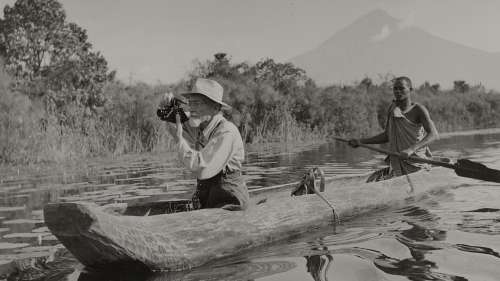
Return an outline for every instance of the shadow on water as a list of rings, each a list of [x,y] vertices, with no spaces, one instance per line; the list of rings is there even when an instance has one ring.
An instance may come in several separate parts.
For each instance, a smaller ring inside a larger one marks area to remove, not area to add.
[[[434,224],[438,218],[427,210],[419,207],[414,206],[404,209],[403,216],[411,218],[404,221],[411,227],[403,230],[394,238],[409,249],[411,257],[400,259],[392,258],[385,255],[380,256],[374,260],[375,266],[386,273],[393,275],[400,275],[405,276],[410,280],[414,281],[421,280],[468,280],[463,277],[437,272],[438,267],[436,263],[426,258],[426,254],[431,251],[443,249],[441,244],[435,242],[446,240],[446,231],[426,227],[418,224],[415,220],[423,222],[427,225]]]
[[[392,275],[401,275],[405,276],[410,280],[448,280],[452,281],[465,280],[469,280],[465,277],[442,272],[439,272],[439,264],[427,256],[437,251],[444,250],[456,249],[460,251],[493,256],[499,258],[499,253],[490,248],[479,246],[460,244],[453,244],[446,242],[447,238],[447,231],[435,228],[440,218],[423,208],[413,206],[406,209],[402,215],[409,217],[409,220],[403,220],[411,227],[396,234],[395,239],[408,248],[410,253],[411,257],[403,259],[395,259],[382,255],[374,260],[374,264],[381,270]]]
[[[74,277],[74,280],[83,281],[102,281],[106,280],[113,281],[160,281],[189,280],[193,281],[202,280],[255,280],[264,277],[289,271],[293,269],[297,266],[294,262],[283,260],[267,260],[265,261],[244,262],[228,264],[223,266],[205,267],[196,268],[190,271],[180,272],[159,272],[137,271],[107,271],[95,272],[87,271],[77,272]]]

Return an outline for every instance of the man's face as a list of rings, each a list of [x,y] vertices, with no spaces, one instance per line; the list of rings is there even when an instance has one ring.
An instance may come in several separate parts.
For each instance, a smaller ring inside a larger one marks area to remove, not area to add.
[[[406,81],[402,80],[399,80],[395,82],[393,86],[393,92],[395,99],[396,102],[399,102],[407,100],[410,94],[411,90],[410,86],[408,85]]]
[[[196,118],[200,118],[207,115],[211,115],[213,112],[213,108],[212,108],[209,100],[203,96],[197,94],[193,94],[188,97],[188,103],[190,115],[190,117]]]

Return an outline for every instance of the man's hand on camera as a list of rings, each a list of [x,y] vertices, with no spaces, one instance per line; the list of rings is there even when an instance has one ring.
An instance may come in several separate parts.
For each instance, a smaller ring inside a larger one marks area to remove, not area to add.
[[[161,108],[170,107],[172,102],[173,94],[171,93],[165,93],[162,97],[160,101],[159,107]]]

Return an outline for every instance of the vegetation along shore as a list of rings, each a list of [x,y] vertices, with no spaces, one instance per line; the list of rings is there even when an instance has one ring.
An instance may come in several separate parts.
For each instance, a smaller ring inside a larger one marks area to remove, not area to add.
[[[0,163],[20,165],[73,160],[102,155],[114,156],[129,153],[170,150],[172,143],[164,125],[156,116],[156,109],[162,95],[167,92],[176,93],[188,89],[194,77],[208,77],[219,81],[224,87],[228,102],[234,109],[226,114],[238,127],[247,145],[274,142],[322,142],[333,136],[365,136],[380,131],[385,122],[386,110],[391,99],[391,74],[376,78],[360,77],[360,81],[345,85],[319,86],[301,69],[290,63],[277,62],[270,58],[264,58],[256,63],[232,62],[229,54],[219,53],[209,60],[195,62],[191,71],[183,80],[172,84],[149,84],[141,82],[123,82],[115,78],[115,72],[110,70],[105,57],[88,41],[86,30],[76,24],[67,21],[64,8],[57,0],[39,1],[18,0],[15,4],[4,9],[4,18],[0,20]],[[456,80],[452,89],[442,89],[439,84],[426,82],[415,88],[414,100],[428,107],[440,132],[500,127],[500,94],[479,85],[470,85],[464,80]]]

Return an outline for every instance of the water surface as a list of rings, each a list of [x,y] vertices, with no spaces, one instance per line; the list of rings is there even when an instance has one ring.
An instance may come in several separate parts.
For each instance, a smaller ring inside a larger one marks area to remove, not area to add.
[[[471,185],[455,188],[399,209],[388,210],[367,215],[331,228],[253,250],[228,259],[223,259],[188,272],[133,276],[133,280],[392,280],[500,280],[500,184],[477,181]],[[47,274],[52,274],[50,280],[81,280],[130,279],[129,274],[104,276],[86,272],[63,248],[45,226],[42,211],[43,206],[49,202],[64,201],[90,201],[98,204],[142,202],[168,198],[189,198],[194,184],[193,176],[178,164],[173,154],[143,154],[123,156],[118,159],[95,159],[66,167],[45,167],[17,169],[4,167],[0,172],[0,274],[23,280],[47,280]],[[248,151],[245,171],[250,189],[298,181],[307,169],[318,166],[329,176],[344,174],[362,174],[382,166],[383,156],[361,148],[354,150],[341,143],[287,147],[280,145]],[[454,158],[466,158],[483,163],[492,168],[500,169],[500,134],[481,135],[446,137],[430,147],[436,155]],[[20,260],[33,263],[16,274]],[[52,254],[49,262],[38,257],[46,257]]]

